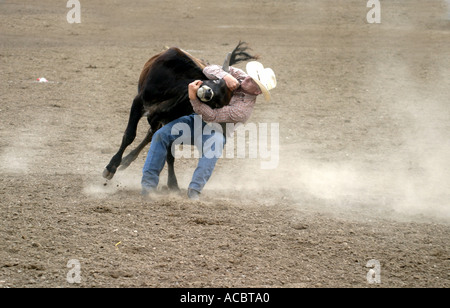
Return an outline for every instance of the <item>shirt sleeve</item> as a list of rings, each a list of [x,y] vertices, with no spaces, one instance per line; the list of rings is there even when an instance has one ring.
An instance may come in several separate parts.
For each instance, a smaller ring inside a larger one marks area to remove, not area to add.
[[[226,75],[230,74],[240,82],[241,82],[248,76],[243,70],[230,66],[230,73],[225,72],[220,65],[210,65],[206,67],[205,67],[203,71],[207,78],[212,80],[217,79],[223,79]]]
[[[243,98],[239,98],[232,103],[234,104],[215,109],[213,109],[207,105],[201,102],[197,99],[195,100],[191,100],[191,103],[195,112],[200,115],[202,115],[202,117],[205,122],[223,123],[243,123],[247,122],[251,115],[256,101],[256,96],[249,95],[245,95]]]

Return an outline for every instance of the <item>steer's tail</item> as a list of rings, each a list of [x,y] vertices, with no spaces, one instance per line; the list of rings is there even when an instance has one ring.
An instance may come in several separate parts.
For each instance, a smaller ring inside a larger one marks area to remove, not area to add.
[[[239,41],[239,43],[233,51],[231,55],[230,61],[230,65],[233,65],[238,63],[247,61],[252,60],[256,60],[260,57],[256,55],[255,56],[248,53],[249,52],[246,51],[251,50],[246,42]]]

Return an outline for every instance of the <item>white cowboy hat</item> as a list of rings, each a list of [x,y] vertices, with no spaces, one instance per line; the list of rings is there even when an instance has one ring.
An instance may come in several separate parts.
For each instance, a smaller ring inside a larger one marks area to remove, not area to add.
[[[276,78],[275,74],[273,70],[269,68],[265,68],[260,62],[255,61],[251,61],[246,65],[247,74],[257,83],[263,94],[267,102],[270,100],[271,96],[269,91],[275,88],[277,84]]]

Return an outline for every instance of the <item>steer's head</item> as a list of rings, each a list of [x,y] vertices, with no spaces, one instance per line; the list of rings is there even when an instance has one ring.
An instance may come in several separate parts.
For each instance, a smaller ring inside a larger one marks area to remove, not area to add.
[[[212,108],[220,108],[229,104],[233,93],[227,86],[225,81],[222,79],[217,80],[207,80],[203,81],[202,85],[197,92],[198,98],[204,103],[208,105]],[[225,72],[229,72],[229,69],[232,53],[229,53],[225,60],[222,68]]]
[[[230,101],[233,94],[231,90],[227,87],[226,82],[222,79],[217,80],[207,80],[203,81],[202,86],[198,89],[197,94],[198,98],[204,103],[208,105],[212,108],[220,108],[229,104]]]

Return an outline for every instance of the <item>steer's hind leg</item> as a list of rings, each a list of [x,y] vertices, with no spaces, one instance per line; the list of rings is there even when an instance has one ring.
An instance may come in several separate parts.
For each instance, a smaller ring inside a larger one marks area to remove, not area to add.
[[[123,158],[119,168],[119,170],[123,170],[127,168],[139,155],[142,150],[151,142],[154,132],[151,127],[147,133],[143,141],[139,144],[137,148],[130,152],[127,156]]]
[[[168,188],[173,191],[178,191],[180,190],[178,184],[177,179],[175,174],[174,165],[175,158],[174,157],[172,154],[171,150],[171,146],[170,146],[167,153],[168,176]]]
[[[142,99],[140,97],[136,97],[133,102],[131,109],[128,123],[127,127],[123,136],[121,145],[118,151],[112,158],[107,166],[103,172],[103,177],[107,179],[112,179],[118,167],[121,163],[123,154],[125,150],[134,140],[136,136],[136,132],[139,121],[142,117],[144,112],[143,103]]]

